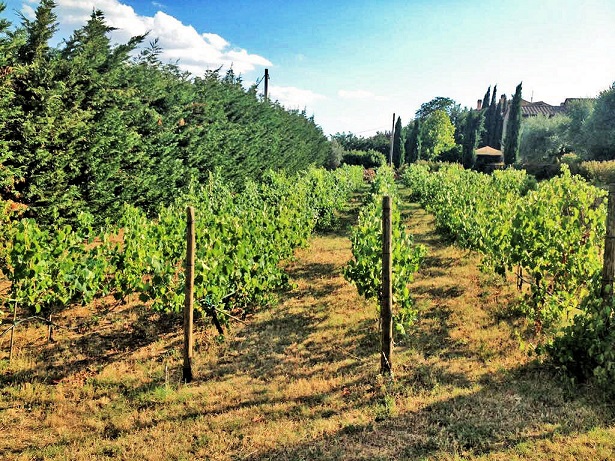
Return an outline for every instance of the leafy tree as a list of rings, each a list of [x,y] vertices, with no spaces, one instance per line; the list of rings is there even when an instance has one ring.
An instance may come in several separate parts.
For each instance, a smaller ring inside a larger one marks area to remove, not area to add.
[[[400,168],[404,161],[404,147],[402,143],[402,124],[401,119],[402,118],[398,117],[395,126],[393,141],[393,163],[396,168]]]
[[[615,81],[612,86],[607,90],[601,92],[596,100],[593,112],[587,121],[585,126],[588,151],[591,158],[598,160],[610,160],[615,159]]]
[[[446,97],[436,97],[428,102],[422,104],[420,108],[416,112],[415,117],[418,119],[424,119],[437,110],[443,111],[450,117],[452,113],[458,106],[453,99]]]
[[[574,152],[582,156],[587,157],[588,153],[587,147],[588,143],[588,139],[591,135],[586,128],[588,127],[588,121],[591,117],[595,103],[594,99],[575,100],[568,104],[566,114],[570,120],[566,130],[566,141],[570,145]]]
[[[335,139],[347,150],[360,150],[364,151],[371,150],[375,150],[383,154],[387,159],[390,152],[390,133],[382,132],[378,132],[374,135],[366,138],[358,136],[352,133],[337,133],[332,137]]]
[[[454,134],[455,129],[448,116],[443,110],[436,110],[427,117],[422,124],[420,137],[422,141],[421,156],[428,160],[434,160],[438,158],[440,154],[449,150],[455,146]]]
[[[332,139],[330,145],[331,149],[325,165],[327,169],[332,170],[338,168],[341,164],[344,153],[344,148],[334,139]]]
[[[387,164],[387,158],[380,152],[374,150],[362,151],[352,150],[350,151],[345,151],[342,158],[342,164],[347,165],[359,165],[365,168],[377,168]]]
[[[521,124],[521,105],[522,83],[520,83],[517,87],[511,103],[508,122],[506,128],[506,132],[504,142],[504,153],[505,163],[508,165],[516,163],[519,155],[519,140]]]
[[[569,118],[563,115],[559,115],[550,118],[543,116],[531,117],[522,121],[519,148],[520,159],[524,162],[531,163],[542,162],[550,159],[559,157],[570,150],[567,144],[565,135],[566,129],[570,122]]]

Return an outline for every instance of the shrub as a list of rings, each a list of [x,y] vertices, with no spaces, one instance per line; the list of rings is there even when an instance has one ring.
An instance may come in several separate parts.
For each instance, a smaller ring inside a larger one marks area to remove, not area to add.
[[[602,300],[599,293],[600,283],[595,280],[593,293],[586,298],[580,307],[583,313],[575,316],[572,324],[564,329],[562,334],[554,339],[552,343],[546,346],[546,350],[552,358],[555,364],[573,376],[575,380],[584,381],[594,378],[598,384],[609,385],[615,378],[615,330],[613,326],[615,308],[614,299],[609,303]]]
[[[385,156],[381,153],[374,150],[362,151],[352,150],[344,153],[342,160],[342,164],[351,165],[360,165],[367,169],[372,168],[377,168],[387,163]]]
[[[581,163],[579,169],[579,174],[584,177],[590,182],[598,186],[602,186],[608,184],[615,183],[615,160],[609,161],[586,161]]]

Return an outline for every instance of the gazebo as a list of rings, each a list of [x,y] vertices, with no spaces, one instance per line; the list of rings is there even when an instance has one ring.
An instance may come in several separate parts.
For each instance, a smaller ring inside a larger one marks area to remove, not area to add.
[[[482,172],[489,173],[497,169],[503,169],[505,166],[503,152],[490,146],[486,146],[475,150],[476,154],[475,169]]]

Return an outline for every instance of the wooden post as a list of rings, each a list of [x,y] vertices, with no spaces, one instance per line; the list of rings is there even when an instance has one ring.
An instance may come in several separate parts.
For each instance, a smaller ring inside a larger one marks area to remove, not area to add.
[[[269,73],[268,69],[265,69],[265,74],[264,78],[265,82],[264,91],[264,96],[266,101],[268,100],[269,88]]]
[[[51,343],[55,342],[53,338],[53,327],[52,318],[52,314],[50,311],[48,318],[48,338],[47,342],[50,343]]]
[[[391,356],[393,344],[392,305],[392,275],[391,252],[391,230],[392,226],[391,215],[391,196],[383,196],[383,208],[382,227],[383,231],[382,240],[382,282],[381,327],[382,331],[381,344],[381,374],[392,374],[392,365]]]
[[[17,306],[15,303],[14,308],[13,325],[11,329],[10,341],[9,350],[9,363],[11,362],[13,357],[14,339],[16,325],[17,313]]]
[[[393,154],[394,143],[395,125],[395,113],[393,113],[393,117],[392,128],[390,144],[389,161],[389,166],[393,167],[393,158],[392,160]]]
[[[182,378],[185,383],[190,383],[193,379],[192,369],[193,343],[193,337],[192,333],[193,327],[193,307],[194,285],[195,246],[195,239],[194,208],[189,206],[187,209],[187,244],[186,267],[185,295],[184,312],[184,356],[183,373]]]
[[[601,293],[602,297],[605,301],[613,298],[613,285],[615,273],[615,184],[611,184],[609,187],[607,223],[606,232],[605,243]]]

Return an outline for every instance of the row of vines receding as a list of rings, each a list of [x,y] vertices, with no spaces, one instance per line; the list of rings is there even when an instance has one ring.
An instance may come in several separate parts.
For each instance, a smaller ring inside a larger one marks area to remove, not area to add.
[[[119,220],[98,227],[90,214],[80,213],[77,224],[53,228],[41,226],[31,218],[6,218],[0,233],[0,270],[10,283],[9,293],[1,304],[0,321],[6,321],[13,310],[18,308],[34,315],[48,315],[74,304],[88,304],[94,299],[111,295],[120,301],[135,293],[155,311],[179,312],[183,304],[185,241],[184,209],[188,203],[196,208],[197,251],[195,265],[195,287],[196,307],[203,315],[215,307],[224,321],[232,310],[244,311],[266,301],[270,292],[287,284],[287,277],[279,263],[292,257],[293,249],[305,245],[314,230],[330,228],[334,224],[336,211],[345,205],[350,193],[363,183],[361,167],[346,167],[333,172],[314,168],[296,175],[268,172],[260,183],[248,182],[242,193],[235,193],[219,176],[211,175],[206,183],[178,199],[170,206],[161,207],[155,219],[150,219],[142,209],[124,203]]]
[[[513,170],[497,171],[488,176],[453,165],[443,166],[432,172],[427,165],[413,165],[404,172],[403,180],[420,204],[434,214],[439,231],[453,238],[460,246],[477,251],[482,255],[482,266],[503,276],[515,270],[518,284],[531,287],[525,292],[521,309],[535,324],[537,333],[545,343],[537,351],[547,351],[557,364],[582,380],[593,376],[604,383],[615,377],[615,334],[612,330],[613,303],[603,301],[600,295],[602,260],[606,220],[606,193],[569,172],[564,166],[562,176],[538,183],[523,171]]]

